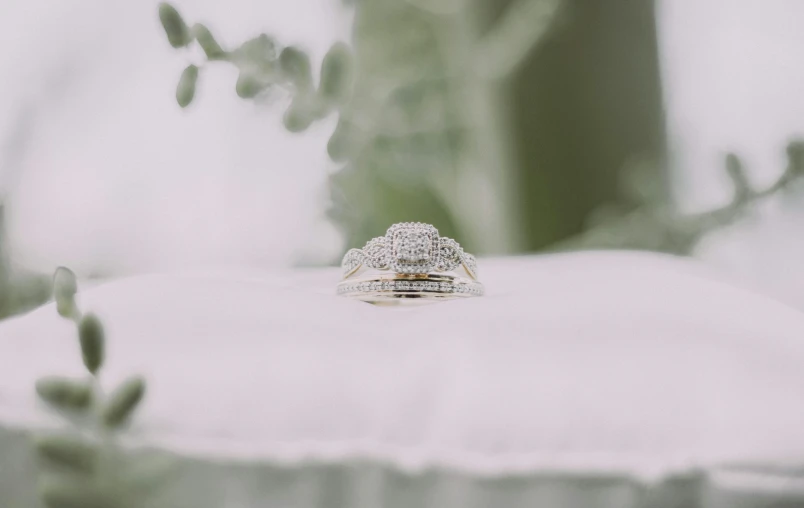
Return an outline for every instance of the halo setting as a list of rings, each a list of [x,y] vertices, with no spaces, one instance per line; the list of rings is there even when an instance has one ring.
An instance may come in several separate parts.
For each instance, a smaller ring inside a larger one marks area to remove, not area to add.
[[[431,225],[420,223],[399,223],[391,226],[384,236],[373,238],[361,249],[351,248],[345,255],[342,262],[342,270],[344,281],[338,287],[338,294],[357,297],[369,301],[389,299],[442,299],[463,296],[479,296],[483,294],[483,285],[477,281],[477,264],[474,256],[465,252],[458,242],[450,238],[440,237],[437,229]],[[364,266],[376,270],[387,270],[395,272],[394,276],[351,277]],[[461,266],[470,277],[465,278],[443,274],[455,270]]]

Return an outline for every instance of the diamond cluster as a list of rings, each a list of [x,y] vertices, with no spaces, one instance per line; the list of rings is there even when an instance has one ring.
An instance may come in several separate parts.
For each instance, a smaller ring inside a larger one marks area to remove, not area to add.
[[[474,282],[462,283],[445,282],[393,280],[383,281],[370,281],[347,283],[340,284],[337,289],[338,294],[386,292],[423,292],[451,294],[463,294],[469,296],[481,296],[484,292],[482,284]]]
[[[452,239],[439,237],[437,229],[431,225],[420,223],[399,223],[390,227],[385,236],[372,238],[363,249],[351,249],[345,255],[342,262],[342,270],[344,279],[354,273],[363,265],[373,269],[384,270],[388,269],[401,274],[426,274],[433,271],[445,272],[454,270],[462,264],[473,279],[477,279],[477,264],[474,256],[465,252],[458,242]]]
[[[432,271],[435,267],[439,249],[439,237],[437,229],[433,226],[421,223],[399,223],[390,227],[386,234],[386,244],[389,251],[389,267],[397,273],[424,274]]]

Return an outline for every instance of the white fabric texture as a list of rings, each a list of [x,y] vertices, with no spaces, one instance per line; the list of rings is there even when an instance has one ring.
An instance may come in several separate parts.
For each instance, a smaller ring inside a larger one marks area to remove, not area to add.
[[[383,308],[335,296],[338,269],[301,270],[278,273],[235,272],[151,275],[111,281],[80,293],[81,309],[97,313],[107,326],[108,359],[102,382],[110,388],[128,374],[142,373],[150,385],[131,432],[134,440],[211,463],[222,460],[293,468],[297,464],[369,461],[407,474],[454,470],[475,479],[550,473],[619,475],[635,482],[655,482],[670,475],[695,470],[726,471],[732,463],[800,463],[804,450],[804,315],[780,303],[729,283],[693,262],[651,254],[597,252],[480,261],[481,277],[488,296],[410,308]],[[36,378],[50,374],[81,375],[83,367],[73,325],[59,317],[52,304],[0,325],[0,433],[49,425],[53,422],[37,403],[33,387]],[[800,486],[788,480],[786,489]]]

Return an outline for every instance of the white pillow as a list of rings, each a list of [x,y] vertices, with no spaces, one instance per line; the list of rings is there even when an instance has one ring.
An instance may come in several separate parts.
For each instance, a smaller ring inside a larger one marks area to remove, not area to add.
[[[211,476],[203,481],[209,506],[220,506],[233,489],[250,502],[269,500],[281,489],[287,506],[332,506],[297,485],[302,477],[321,490],[347,484],[345,506],[405,506],[404,493],[418,492],[427,499],[413,505],[466,507],[465,499],[491,500],[489,506],[528,506],[549,501],[549,506],[641,506],[648,493],[678,488],[701,505],[731,494],[711,482],[726,475],[736,489],[758,490],[756,478],[734,464],[787,464],[804,456],[804,315],[776,301],[730,285],[692,262],[651,254],[600,252],[483,261],[480,267],[488,296],[413,308],[382,308],[335,296],[338,269],[324,269],[274,273],[238,272],[142,276],[109,282],[81,293],[81,308],[101,315],[108,333],[108,360],[102,379],[110,388],[128,374],[143,373],[149,381],[148,393],[132,430],[138,442],[177,452]],[[0,325],[0,443],[22,450],[20,430],[51,423],[36,403],[33,384],[40,375],[83,373],[74,327],[59,317],[52,304]],[[797,483],[786,481],[767,495],[796,495]],[[209,473],[221,460],[241,464]],[[4,483],[0,469],[0,492],[21,487]]]

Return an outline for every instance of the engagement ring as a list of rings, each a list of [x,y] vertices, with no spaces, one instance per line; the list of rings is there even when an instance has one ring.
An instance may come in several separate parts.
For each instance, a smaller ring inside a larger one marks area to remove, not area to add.
[[[390,227],[385,236],[372,239],[361,249],[351,249],[345,255],[342,262],[343,281],[338,284],[337,290],[338,294],[378,303],[402,299],[448,299],[462,297],[481,296],[484,290],[482,284],[477,281],[477,263],[474,256],[465,252],[455,240],[439,236],[437,229],[430,225],[419,223],[399,223]],[[389,270],[395,274],[377,273]],[[465,272],[465,277],[455,271]]]

